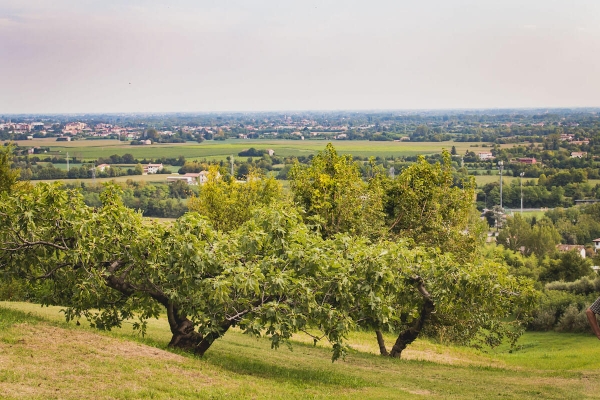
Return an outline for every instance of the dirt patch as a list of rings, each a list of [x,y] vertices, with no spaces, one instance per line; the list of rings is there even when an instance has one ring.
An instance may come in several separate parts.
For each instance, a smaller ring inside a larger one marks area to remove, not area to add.
[[[113,357],[117,356],[125,358],[134,358],[147,357],[157,360],[184,361],[185,357],[159,349],[129,341],[121,340],[83,331],[73,330],[68,330],[56,327],[40,325],[33,326],[26,324],[19,324],[14,327],[14,330],[23,334],[18,343],[24,349],[30,350],[34,353],[56,350],[64,346],[71,346],[75,348],[80,348],[89,354],[91,352],[100,357],[106,356]]]
[[[111,394],[127,391],[135,393],[157,384],[167,383],[200,387],[213,384],[213,377],[207,377],[200,365],[196,368],[190,368],[189,363],[194,361],[182,356],[141,344],[74,329],[65,329],[42,325],[19,324],[13,327],[8,333],[13,337],[9,340],[0,340],[0,397],[27,398],[112,398]]]

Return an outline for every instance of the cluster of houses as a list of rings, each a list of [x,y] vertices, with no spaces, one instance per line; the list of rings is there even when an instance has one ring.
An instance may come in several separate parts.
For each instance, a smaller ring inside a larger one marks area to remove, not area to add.
[[[570,134],[561,134],[560,136],[560,140],[570,142],[571,144],[580,145],[585,145],[589,144],[589,140],[586,139],[582,140],[574,140],[574,135]]]
[[[575,250],[576,251],[577,251],[580,256],[585,259],[587,255],[585,246],[581,245],[574,245],[561,244],[557,245],[557,250],[561,252],[566,252]],[[600,249],[600,238],[597,238],[592,241],[594,244],[593,251],[597,254]]]
[[[523,157],[521,158],[517,158],[513,160],[513,162],[532,165],[537,163],[537,160],[533,157]],[[495,158],[493,154],[490,152],[479,152],[478,154],[478,158],[483,161],[489,160],[493,160]]]
[[[189,185],[197,185],[206,183],[208,179],[208,171],[203,171],[196,173],[187,173],[183,175],[175,175],[167,177],[167,182],[170,183],[181,181],[185,182]]]
[[[208,179],[208,171],[203,171],[196,173],[188,173],[181,175],[171,175],[166,178],[167,183],[171,183],[179,181],[183,181],[189,185],[200,185],[205,183]],[[152,174],[156,174],[163,170],[164,166],[162,163],[158,164],[151,163],[143,166],[144,175]],[[100,172],[105,172],[112,167],[110,164],[100,164],[96,166],[96,170]]]

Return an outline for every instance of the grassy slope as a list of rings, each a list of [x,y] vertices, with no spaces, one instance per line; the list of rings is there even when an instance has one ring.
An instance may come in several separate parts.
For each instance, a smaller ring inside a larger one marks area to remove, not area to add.
[[[417,341],[406,353],[406,360],[393,360],[369,354],[377,349],[371,334],[356,333],[349,339],[356,349],[344,360],[331,364],[329,349],[295,342],[292,353],[288,349],[270,350],[268,340],[250,338],[236,331],[230,332],[213,346],[204,358],[164,351],[169,335],[166,320],[152,321],[145,339],[134,337],[127,328],[107,333],[103,333],[63,323],[56,307],[44,308],[26,303],[0,303],[0,398],[243,398],[374,398],[533,398],[579,399],[599,397],[600,346],[595,338],[585,335],[527,334],[521,344],[524,349],[511,353],[501,348],[488,355],[469,349],[443,346],[425,341]]]

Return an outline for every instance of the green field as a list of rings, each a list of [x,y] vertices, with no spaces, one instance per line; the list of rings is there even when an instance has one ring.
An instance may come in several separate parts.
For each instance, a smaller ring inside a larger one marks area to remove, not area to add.
[[[139,159],[146,158],[175,157],[182,155],[189,159],[223,159],[231,155],[237,156],[240,151],[253,147],[260,149],[272,148],[277,156],[296,156],[313,154],[323,149],[328,142],[321,140],[267,140],[231,139],[224,141],[206,141],[202,143],[193,142],[170,144],[158,144],[139,146],[134,146],[115,140],[81,140],[69,142],[57,142],[53,138],[22,141],[17,142],[20,146],[34,147],[32,146],[50,147],[50,152],[45,155],[65,156],[68,151],[70,157],[86,160],[93,160],[99,157],[107,157],[114,154],[122,155],[128,153]],[[334,141],[335,148],[341,153],[349,153],[354,155],[387,157],[392,156],[413,156],[419,154],[430,154],[439,153],[444,149],[450,150],[454,144],[459,154],[463,154],[468,150],[479,152],[490,148],[473,148],[469,142],[397,142],[355,141]]]
[[[354,349],[344,361],[331,362],[329,349],[320,346],[314,347],[298,337],[293,344],[293,352],[284,347],[272,351],[268,340],[252,338],[235,330],[216,342],[203,358],[165,350],[170,336],[165,319],[150,321],[148,335],[143,339],[131,333],[129,324],[112,332],[99,332],[85,327],[65,324],[58,307],[41,308],[35,304],[2,302],[0,306],[0,397],[8,399],[137,399],[141,398],[164,399],[286,399],[327,398],[394,399],[398,398],[479,399],[501,398],[506,399],[583,399],[600,397],[600,345],[595,337],[587,335],[548,333],[526,333],[515,352],[503,347],[486,353],[469,348],[446,346],[426,340],[418,340],[406,350],[402,360],[383,358],[378,355],[373,333],[353,333],[349,340]]]

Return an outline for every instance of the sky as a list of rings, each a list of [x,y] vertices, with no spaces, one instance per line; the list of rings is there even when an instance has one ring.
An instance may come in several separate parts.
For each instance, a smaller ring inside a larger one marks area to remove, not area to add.
[[[600,107],[600,1],[596,0],[360,0],[37,0],[0,0],[0,114],[19,113],[195,112],[230,111],[341,110],[574,107]]]

